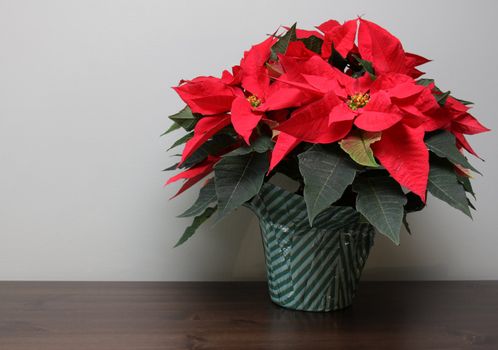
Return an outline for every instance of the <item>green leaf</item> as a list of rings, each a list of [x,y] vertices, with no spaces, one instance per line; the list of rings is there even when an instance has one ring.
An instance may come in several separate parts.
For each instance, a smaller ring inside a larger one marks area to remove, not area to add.
[[[376,79],[375,72],[373,67],[372,62],[365,60],[354,54],[352,56],[354,57],[363,68],[370,76],[372,80]]]
[[[188,106],[187,106],[177,113],[173,115],[169,116],[169,118],[181,127],[185,129],[187,131],[192,131],[198,120],[198,116],[197,118],[192,112]]]
[[[447,203],[451,206],[461,211],[468,216],[472,218],[464,188],[458,181],[453,165],[448,160],[435,157],[431,157],[429,176],[428,185],[428,189],[431,194]]]
[[[444,130],[438,131],[427,136],[425,141],[428,148],[438,156],[444,158],[446,158],[455,164],[459,164],[465,168],[470,169],[480,174],[482,174],[471,165],[465,157],[458,149],[456,146],[456,142],[455,137],[451,132]]]
[[[180,145],[185,143],[190,139],[193,137],[193,132],[189,132],[191,133],[186,134],[179,139],[174,142],[170,148],[168,148],[168,151]]]
[[[352,159],[357,163],[361,165],[373,167],[377,167],[379,166],[375,160],[372,149],[370,148],[371,144],[381,139],[381,132],[367,132],[359,130],[354,130],[351,134],[339,142],[340,147],[349,154]]]
[[[475,103],[473,102],[461,99],[455,98],[456,100],[465,105],[472,105]]]
[[[184,163],[182,163],[181,168],[189,168],[201,162],[206,159],[210,155],[216,155],[220,153],[224,148],[228,147],[234,143],[236,139],[230,135],[226,133],[218,133],[199,147],[193,154],[186,159]]]
[[[472,195],[475,200],[476,198],[475,193],[474,191],[469,177],[457,174],[458,181],[461,183],[464,188],[464,190]]]
[[[323,46],[323,40],[316,36],[312,35],[306,38],[298,39],[299,41],[303,42],[303,43],[307,49],[318,54],[321,54],[322,44]]]
[[[310,225],[312,225],[314,218],[320,213],[341,197],[344,191],[353,181],[358,169],[355,163],[344,153],[337,149],[316,145],[305,152],[299,154],[299,168],[304,180],[304,197],[306,204]]]
[[[428,86],[433,83],[434,83],[434,79],[433,79],[422,78],[418,80],[417,79],[416,84],[424,86]]]
[[[433,88],[434,92],[433,95],[436,100],[440,106],[444,106],[448,97],[450,96],[451,92],[449,91],[443,93],[435,84]],[[423,78],[418,80],[415,82],[419,85],[426,86],[426,87],[432,84],[434,84],[434,79],[429,79]]]
[[[450,91],[446,91],[446,92],[439,94],[435,94],[434,96],[436,100],[439,104],[440,106],[444,106],[448,97],[449,97],[451,93]]]
[[[298,23],[294,23],[284,35],[280,37],[280,38],[271,48],[271,53],[270,58],[271,60],[275,60],[278,58],[278,54],[285,54],[286,51],[290,42],[296,40],[296,24]]]
[[[433,95],[434,97],[440,106],[444,106],[448,97],[451,96],[451,92],[449,91],[443,93],[441,89],[439,89],[435,84],[432,89],[434,90]],[[434,79],[429,79],[423,78],[416,81],[418,85],[426,86],[426,87],[434,83]],[[461,100],[462,104],[463,103],[471,104],[471,102]]]
[[[165,171],[169,171],[174,170],[178,168],[179,163],[176,163],[162,170]]]
[[[202,224],[208,219],[209,219],[216,210],[216,208],[212,208],[208,207],[203,213],[198,216],[195,217],[192,224],[188,226],[179,240],[175,245],[174,247],[178,247],[180,245],[184,243],[194,234],[201,224]]]
[[[192,206],[177,217],[188,217],[195,216],[200,214],[211,204],[216,201],[217,197],[216,196],[215,185],[213,179],[210,179],[208,183],[200,189],[198,198]]]
[[[467,200],[469,207],[473,209],[473,210],[477,210],[476,208],[470,200],[470,199],[467,198]]]
[[[353,184],[353,190],[357,193],[356,208],[361,214],[365,216],[368,220],[380,233],[385,235],[398,245],[400,241],[399,235],[404,214],[404,206],[407,200],[400,186],[395,180],[388,176],[367,177],[363,176],[357,178]]]
[[[200,163],[206,159],[208,157],[209,153],[206,149],[205,144],[204,144],[198,149],[182,163],[180,167],[183,168],[189,168],[195,165]]]
[[[254,140],[252,144],[248,146],[238,148],[229,153],[224,156],[229,156],[244,155],[253,152],[262,153],[266,152],[272,148],[274,144],[270,137],[264,135]]]
[[[164,132],[159,136],[163,136],[171,132],[180,128],[181,128],[181,126],[175,122],[173,122],[173,124]]]
[[[447,100],[451,93],[451,91],[442,92],[441,89],[434,85],[433,90],[433,95],[437,102],[440,106],[444,106]],[[434,79],[427,79],[423,78],[416,81],[417,85],[428,86],[434,83]]]
[[[220,219],[244,203],[249,200],[259,192],[263,183],[265,175],[269,167],[268,156],[264,153],[254,153],[243,155],[223,158],[214,166],[216,194],[218,198],[219,214],[218,219]]]

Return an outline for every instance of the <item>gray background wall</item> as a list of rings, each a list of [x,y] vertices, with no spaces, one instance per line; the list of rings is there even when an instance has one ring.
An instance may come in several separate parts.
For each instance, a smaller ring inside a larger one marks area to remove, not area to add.
[[[161,188],[168,175],[159,170],[172,163],[164,151],[178,133],[161,139],[157,136],[170,124],[166,116],[182,108],[182,104],[170,87],[180,79],[219,73],[239,60],[242,52],[281,24],[291,24],[297,20],[302,27],[311,27],[329,18],[343,20],[362,15],[388,28],[403,41],[406,49],[435,60],[423,68],[445,89],[451,89],[455,95],[477,102],[473,112],[490,128],[497,129],[497,45],[495,18],[498,7],[493,1],[423,1],[175,1],[37,1],[1,0],[0,5],[0,280],[203,280],[264,279],[263,258],[257,223],[248,211],[241,210],[215,227],[206,226],[188,244],[176,249],[172,248],[188,220],[174,218],[195,199],[196,193],[192,191],[174,201],[167,201],[178,187]],[[496,133],[470,138],[473,145],[488,162],[474,161],[486,176],[475,179],[479,210],[472,221],[439,201],[429,198],[428,209],[409,218],[414,235],[403,233],[401,247],[395,247],[386,239],[379,237],[364,275],[365,279],[498,279],[497,186]]]

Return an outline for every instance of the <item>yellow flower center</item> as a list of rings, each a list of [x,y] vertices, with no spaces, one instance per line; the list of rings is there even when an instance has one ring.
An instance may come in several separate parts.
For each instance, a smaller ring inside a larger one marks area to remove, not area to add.
[[[347,102],[348,107],[353,110],[357,110],[357,109],[365,107],[368,102],[369,102],[370,96],[368,93],[357,93],[353,95],[352,95]]]
[[[261,100],[256,97],[255,95],[250,95],[252,96],[247,97],[247,101],[251,104],[251,106],[255,108],[261,105]]]

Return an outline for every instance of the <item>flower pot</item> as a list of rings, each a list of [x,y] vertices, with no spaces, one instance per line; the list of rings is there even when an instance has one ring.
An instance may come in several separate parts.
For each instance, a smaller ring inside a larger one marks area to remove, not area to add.
[[[250,201],[247,205],[259,218],[265,254],[269,292],[272,302],[286,308],[307,311],[328,311],[341,309],[351,305],[365,263],[374,240],[374,228],[362,220],[361,216],[351,207],[331,207],[319,215],[310,228],[304,198],[274,185],[265,183],[259,194]]]

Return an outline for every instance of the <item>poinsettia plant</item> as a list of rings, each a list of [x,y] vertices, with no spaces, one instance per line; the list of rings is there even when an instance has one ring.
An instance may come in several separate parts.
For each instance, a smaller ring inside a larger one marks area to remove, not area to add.
[[[174,89],[186,104],[185,108],[170,117],[174,124],[164,133],[183,128],[187,133],[171,147],[184,145],[180,160],[167,170],[179,169],[183,170],[168,180],[167,184],[180,180],[184,181],[177,195],[204,179],[197,201],[180,216],[195,217],[177,244],[185,242],[203,222],[217,212],[217,217],[222,218],[257,195],[264,183],[277,173],[284,174],[299,183],[298,193],[305,198],[310,226],[319,214],[332,205],[352,206],[380,232],[398,244],[400,230],[403,222],[407,227],[406,214],[424,208],[427,191],[470,217],[472,205],[466,193],[474,195],[470,182],[471,171],[478,172],[467,160],[464,151],[478,157],[464,136],[489,131],[468,112],[472,103],[457,98],[437,87],[433,79],[421,78],[423,74],[417,67],[430,61],[425,58],[405,51],[397,38],[373,22],[360,18],[341,23],[331,19],[312,30],[297,29],[295,24],[271,35],[245,52],[239,64],[223,72],[220,77],[204,76],[182,81]]]

